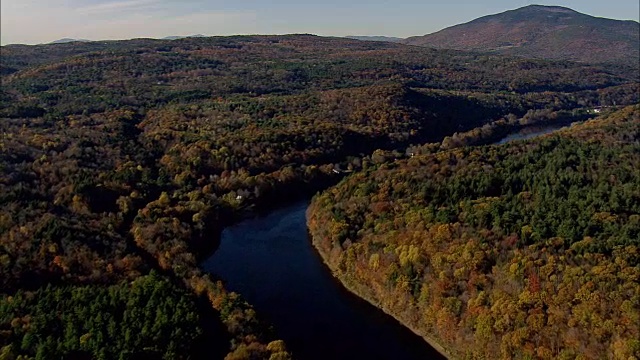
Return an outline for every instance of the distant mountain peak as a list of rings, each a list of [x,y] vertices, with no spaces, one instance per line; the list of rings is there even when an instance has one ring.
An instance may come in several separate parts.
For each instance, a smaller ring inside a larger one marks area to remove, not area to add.
[[[356,40],[367,41],[389,42],[400,42],[404,40],[404,39],[396,37],[382,36],[365,36],[349,35],[345,38]]]
[[[402,43],[429,47],[487,52],[525,57],[576,61],[595,63],[614,63],[637,67],[640,60],[640,23],[633,21],[626,21],[601,18],[581,13],[569,8],[558,6],[530,5],[524,7],[478,18],[467,23],[456,25],[428,35],[408,38]]]
[[[197,34],[195,35],[177,36],[168,36],[161,39],[162,40],[175,40],[187,38],[199,38],[206,37],[206,36],[201,34]]]
[[[62,38],[49,43],[50,44],[59,44],[75,42],[90,42],[90,40],[84,39],[63,38]]]

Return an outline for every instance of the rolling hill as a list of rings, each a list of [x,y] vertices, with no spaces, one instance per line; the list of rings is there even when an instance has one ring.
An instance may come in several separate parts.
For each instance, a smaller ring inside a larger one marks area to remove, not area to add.
[[[540,138],[498,146],[464,147],[400,160],[355,174],[334,187],[315,197],[307,213],[308,226],[315,246],[336,277],[351,290],[383,309],[426,338],[442,346],[452,359],[575,359],[629,358],[637,354],[639,330],[637,299],[640,295],[638,246],[640,242],[640,144],[640,108],[636,105]]]
[[[203,273],[198,263],[216,249],[220,230],[253,209],[266,209],[326,188],[345,175],[336,169],[356,172],[401,155],[407,145],[440,141],[451,134],[451,143],[468,140],[460,131],[493,132],[502,118],[530,120],[532,113],[553,119],[581,117],[592,108],[638,103],[637,80],[595,65],[431,49],[384,42],[371,42],[306,35],[213,37],[167,40],[145,39],[31,46],[17,45],[1,47],[0,132],[0,275],[0,358],[118,358],[169,358],[286,359],[290,357],[282,341],[262,323],[256,311],[215,277]]]
[[[638,22],[615,20],[590,16],[565,7],[531,5],[521,8],[479,18],[470,22],[450,27],[429,35],[412,37],[405,40],[404,44],[463,50],[483,51],[534,58],[557,59],[596,63],[616,63],[628,64],[637,68],[640,55],[640,26]]]

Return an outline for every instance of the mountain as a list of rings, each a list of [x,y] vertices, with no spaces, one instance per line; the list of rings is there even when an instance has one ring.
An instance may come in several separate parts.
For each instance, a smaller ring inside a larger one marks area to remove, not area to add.
[[[351,39],[365,41],[370,41],[389,42],[393,42],[398,43],[404,41],[404,39],[396,37],[378,36],[359,36],[349,35],[351,36],[346,36],[346,38]]]
[[[485,51],[503,54],[537,58],[556,59],[598,63],[622,63],[637,67],[640,54],[640,24],[635,21],[623,21],[590,16],[565,7],[551,6],[531,5],[521,8],[479,18],[470,22],[450,27],[429,35],[408,38],[403,43],[413,45],[464,50]]]
[[[89,42],[92,40],[82,39],[76,39],[68,38],[64,38],[62,39],[56,40],[48,44],[60,44],[76,42]]]
[[[207,36],[200,34],[196,34],[198,35],[177,36],[168,36],[161,39],[162,40],[175,40],[187,38],[200,38],[205,37]]]
[[[50,44],[63,44],[75,42],[91,42],[91,40],[83,39],[63,38],[49,43]],[[206,37],[205,35],[199,34],[195,34],[197,35],[177,36],[169,36],[159,39],[162,40],[174,40],[188,38],[199,38]]]

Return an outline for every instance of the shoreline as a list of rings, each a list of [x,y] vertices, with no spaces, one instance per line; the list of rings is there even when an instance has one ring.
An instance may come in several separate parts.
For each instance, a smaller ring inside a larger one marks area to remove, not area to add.
[[[422,338],[426,342],[435,350],[448,360],[455,360],[459,359],[454,356],[444,347],[432,337],[423,333],[419,330],[402,319],[398,317],[391,311],[374,300],[369,296],[362,294],[362,292],[356,289],[354,285],[346,281],[338,272],[333,269],[327,261],[324,251],[321,250],[316,241],[314,236],[309,233],[310,235],[312,246],[313,246],[325,267],[329,270],[334,278],[337,279],[344,288],[354,295],[364,300],[382,311],[386,314],[392,317],[403,326]]]

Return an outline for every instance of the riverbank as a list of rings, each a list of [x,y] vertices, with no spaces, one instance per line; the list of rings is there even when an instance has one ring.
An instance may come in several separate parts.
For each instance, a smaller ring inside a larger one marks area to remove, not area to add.
[[[504,146],[469,148],[413,158],[354,175],[333,188],[315,197],[308,211],[308,224],[314,246],[337,278],[354,293],[368,300],[429,340],[433,340],[458,358],[493,358],[497,355],[513,358],[572,358],[588,352],[602,357],[618,349],[625,354],[632,354],[639,327],[631,323],[618,333],[623,340],[617,341],[607,334],[597,335],[602,323],[623,323],[629,312],[622,308],[626,290],[638,294],[640,290],[624,273],[635,271],[638,206],[626,205],[632,215],[605,207],[608,195],[637,182],[638,157],[634,140],[638,132],[637,108],[629,108],[599,120],[591,121],[534,141],[517,141]],[[609,222],[619,235],[620,243],[611,243],[609,235],[601,230],[583,229],[574,219],[596,219],[602,213],[610,215]],[[603,208],[574,204],[584,198],[605,204]],[[611,183],[609,175],[615,171],[625,175],[625,182]],[[566,208],[581,209],[573,219],[560,215]],[[579,322],[584,313],[598,318],[598,322]],[[566,171],[574,175],[569,181],[556,175]],[[586,195],[565,197],[566,193]],[[604,303],[591,299],[606,298]]]
[[[337,268],[329,262],[329,253],[323,249],[320,243],[313,235],[309,235],[312,243],[319,255],[322,262],[331,273],[333,277],[339,281],[345,289],[369,303],[395,319],[404,326],[415,334],[419,336],[440,354],[450,360],[455,360],[459,359],[456,357],[431,335],[427,334],[419,329],[408,321],[383,304],[371,294],[372,290],[363,284],[359,284],[349,280],[344,273],[340,272]]]
[[[422,338],[432,347],[445,357],[454,360],[460,358],[463,354],[454,355],[454,351],[444,345],[442,341],[433,334],[421,329],[411,317],[415,318],[421,316],[418,308],[412,311],[406,309],[411,304],[399,304],[392,301],[388,304],[380,300],[380,296],[390,295],[384,292],[376,294],[375,289],[371,287],[369,282],[357,282],[350,276],[357,276],[357,272],[349,273],[341,270],[338,262],[340,258],[338,254],[345,251],[341,248],[329,248],[327,244],[323,245],[319,234],[313,231],[313,225],[308,225],[312,243],[324,265],[331,271],[333,277],[339,281],[346,289],[391,316],[414,333]],[[540,126],[529,126],[521,127],[519,131],[510,133],[506,136],[494,139],[493,145],[501,145],[513,141],[530,139],[539,136],[546,135],[561,129],[570,124],[566,122],[560,122],[552,125]],[[313,201],[306,212],[308,221],[313,217],[314,207]]]

